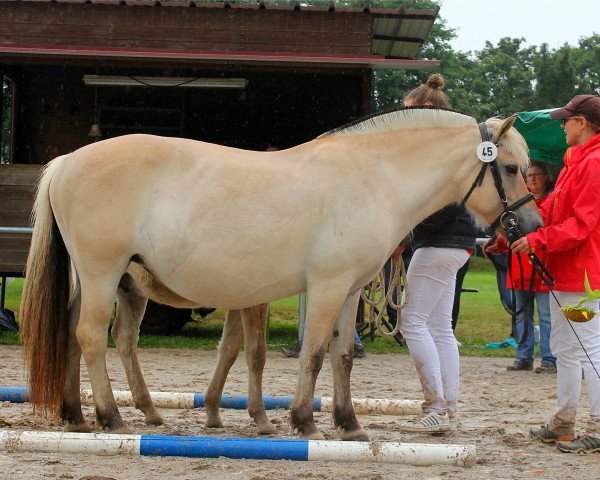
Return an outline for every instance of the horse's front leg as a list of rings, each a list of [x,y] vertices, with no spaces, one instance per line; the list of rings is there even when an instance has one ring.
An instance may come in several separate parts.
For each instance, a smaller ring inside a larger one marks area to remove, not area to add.
[[[218,348],[218,355],[216,367],[205,395],[204,405],[207,417],[205,423],[205,428],[218,428],[223,426],[220,416],[219,410],[219,406],[227,376],[239,353],[242,343],[243,337],[243,333],[240,310],[229,310],[227,314],[223,329],[222,338]]]
[[[300,355],[300,370],[294,398],[290,411],[290,420],[294,433],[299,433],[302,437],[310,439],[324,439],[322,433],[318,431],[314,421],[313,408],[314,393],[317,376],[320,371],[327,346],[330,340],[335,321],[346,298],[347,292],[337,292],[327,284],[320,284],[311,289],[308,293],[309,302],[308,307],[302,347]]]
[[[108,329],[112,312],[114,299],[116,292],[110,288],[108,280],[103,285],[91,278],[87,282],[82,277],[82,295],[81,314],[76,330],[76,337],[82,351],[88,371],[92,388],[96,412],[98,427],[116,433],[131,433],[131,429],[127,428],[120,415],[112,390],[106,366],[107,340]]]
[[[79,320],[81,304],[81,293],[77,281],[68,312],[69,318],[69,335],[65,382],[63,390],[63,400],[61,408],[60,417],[65,423],[65,430],[76,432],[90,432],[91,430],[82,413],[80,391],[80,370],[81,350],[75,336],[76,328]]]
[[[164,420],[154,405],[143,376],[137,355],[137,347],[139,328],[146,308],[147,300],[140,292],[129,274],[125,274],[121,279],[117,293],[117,303],[115,320],[113,324],[111,332],[118,350],[126,374],[133,398],[135,407],[143,412],[145,416],[145,424],[150,425],[164,425]]]
[[[350,376],[353,364],[353,336],[355,327],[357,308],[360,296],[360,289],[356,293],[349,295],[339,315],[335,325],[330,346],[330,359],[333,371],[334,387],[333,410],[334,423],[341,431],[342,440],[368,441],[368,436],[357,420],[353,408],[350,387]]]
[[[245,351],[248,368],[248,413],[254,420],[257,426],[259,434],[272,434],[276,433],[276,427],[271,423],[267,417],[264,405],[262,390],[262,377],[266,359],[266,327],[269,304],[263,304],[252,307],[246,308],[241,311],[245,343]]]

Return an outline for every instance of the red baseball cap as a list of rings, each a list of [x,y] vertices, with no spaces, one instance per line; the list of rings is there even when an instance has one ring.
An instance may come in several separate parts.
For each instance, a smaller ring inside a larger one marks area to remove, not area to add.
[[[550,116],[555,119],[562,120],[574,116],[580,116],[585,117],[588,121],[600,126],[600,97],[589,94],[577,95],[566,105],[562,108],[557,109],[550,112]]]

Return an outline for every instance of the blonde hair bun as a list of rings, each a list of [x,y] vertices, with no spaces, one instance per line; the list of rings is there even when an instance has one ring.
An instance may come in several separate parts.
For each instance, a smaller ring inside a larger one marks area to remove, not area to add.
[[[444,80],[442,75],[438,73],[433,73],[435,74],[430,75],[426,83],[427,86],[434,89],[442,89],[444,85]]]

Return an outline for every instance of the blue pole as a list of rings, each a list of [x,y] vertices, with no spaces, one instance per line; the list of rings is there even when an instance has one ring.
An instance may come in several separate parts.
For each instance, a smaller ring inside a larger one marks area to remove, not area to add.
[[[142,435],[140,441],[140,454],[150,456],[178,456],[208,458],[214,458],[223,457],[240,459],[289,460],[295,460],[308,461],[308,441],[302,440],[239,438],[182,437],[166,436]]]
[[[28,403],[30,400],[29,390],[25,387],[0,387],[0,401],[7,401],[13,403]]]

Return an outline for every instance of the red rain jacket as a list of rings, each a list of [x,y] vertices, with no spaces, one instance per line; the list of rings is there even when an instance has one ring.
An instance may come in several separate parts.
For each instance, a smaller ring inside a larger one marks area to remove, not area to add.
[[[565,154],[564,161],[565,166],[558,177],[554,190],[542,204],[540,208],[545,227],[527,235],[529,245],[535,248],[536,255],[545,260],[545,264],[556,282],[553,289],[568,292],[584,292],[584,272],[587,272],[592,289],[600,289],[600,134],[596,134],[583,145],[570,147]]]

